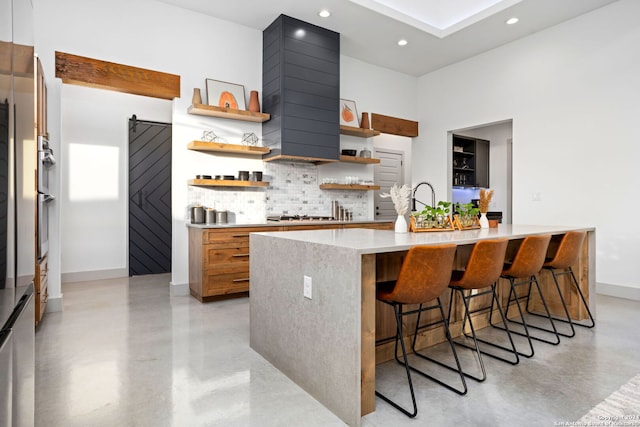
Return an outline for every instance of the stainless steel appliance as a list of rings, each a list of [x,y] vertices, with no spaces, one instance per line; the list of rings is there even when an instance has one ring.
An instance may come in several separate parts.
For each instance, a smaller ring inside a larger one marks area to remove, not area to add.
[[[49,219],[49,204],[56,198],[49,193],[50,170],[56,162],[54,156],[53,150],[50,145],[48,140],[42,136],[38,136],[38,145],[37,180],[38,199],[37,202],[37,223],[38,225],[37,258],[42,259],[47,255],[49,247],[49,229],[48,225]]]
[[[34,361],[35,335],[34,287],[36,258],[36,238],[37,180],[36,175],[38,156],[36,136],[36,90],[33,33],[33,13],[32,2],[28,0],[0,0],[0,10],[7,13],[0,13],[0,43],[9,55],[0,55],[0,285],[0,426],[29,427],[34,425],[35,365]]]

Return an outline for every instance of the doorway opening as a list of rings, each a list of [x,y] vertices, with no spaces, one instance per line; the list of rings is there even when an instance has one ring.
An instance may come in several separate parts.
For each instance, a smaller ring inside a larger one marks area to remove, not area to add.
[[[452,166],[448,168],[449,198],[453,203],[467,203],[479,198],[480,188],[489,188],[495,190],[490,207],[490,211],[502,214],[502,223],[512,224],[512,153],[513,119],[501,121],[448,131],[448,164]],[[475,185],[475,182],[461,184],[461,175],[459,171],[460,165],[456,165],[454,161],[458,156],[454,156],[454,135],[488,142],[488,186],[484,180],[482,187]]]

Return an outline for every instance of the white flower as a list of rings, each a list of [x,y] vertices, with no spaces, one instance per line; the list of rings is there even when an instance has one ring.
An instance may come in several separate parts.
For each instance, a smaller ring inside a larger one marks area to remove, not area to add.
[[[404,185],[400,187],[395,183],[390,189],[389,193],[380,194],[380,197],[385,198],[391,197],[394,204],[395,209],[398,215],[403,215],[409,210],[409,206],[411,191],[411,187]]]

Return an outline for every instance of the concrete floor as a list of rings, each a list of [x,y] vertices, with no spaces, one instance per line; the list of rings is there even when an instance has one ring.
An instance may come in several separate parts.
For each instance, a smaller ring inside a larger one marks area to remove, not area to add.
[[[335,416],[249,348],[249,304],[246,298],[203,304],[190,297],[169,297],[168,275],[64,284],[64,312],[46,314],[36,336],[36,426],[46,427],[65,426],[337,426],[344,425]],[[640,371],[640,302],[597,296],[597,327],[593,330],[578,328],[576,338],[563,340],[559,346],[535,343],[536,355],[514,367],[485,357],[488,379],[484,383],[470,382],[467,396],[459,396],[423,378],[414,376],[419,408],[418,418],[411,420],[378,398],[376,412],[363,417],[363,426],[553,426],[562,421],[575,421]],[[386,392],[408,397],[398,365],[393,362],[378,367],[377,386]]]

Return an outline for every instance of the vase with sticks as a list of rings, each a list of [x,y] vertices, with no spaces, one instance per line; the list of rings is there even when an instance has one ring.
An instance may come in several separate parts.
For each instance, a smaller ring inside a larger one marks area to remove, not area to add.
[[[385,198],[391,197],[397,214],[398,215],[395,224],[395,233],[407,233],[407,224],[405,214],[408,212],[411,193],[411,187],[404,185],[400,187],[395,183],[390,189],[389,193],[380,194],[380,197]]]
[[[480,215],[479,223],[481,228],[489,228],[489,223],[486,215],[488,211],[489,207],[494,191],[495,190],[489,190],[481,189],[479,196],[480,198],[478,204]]]

